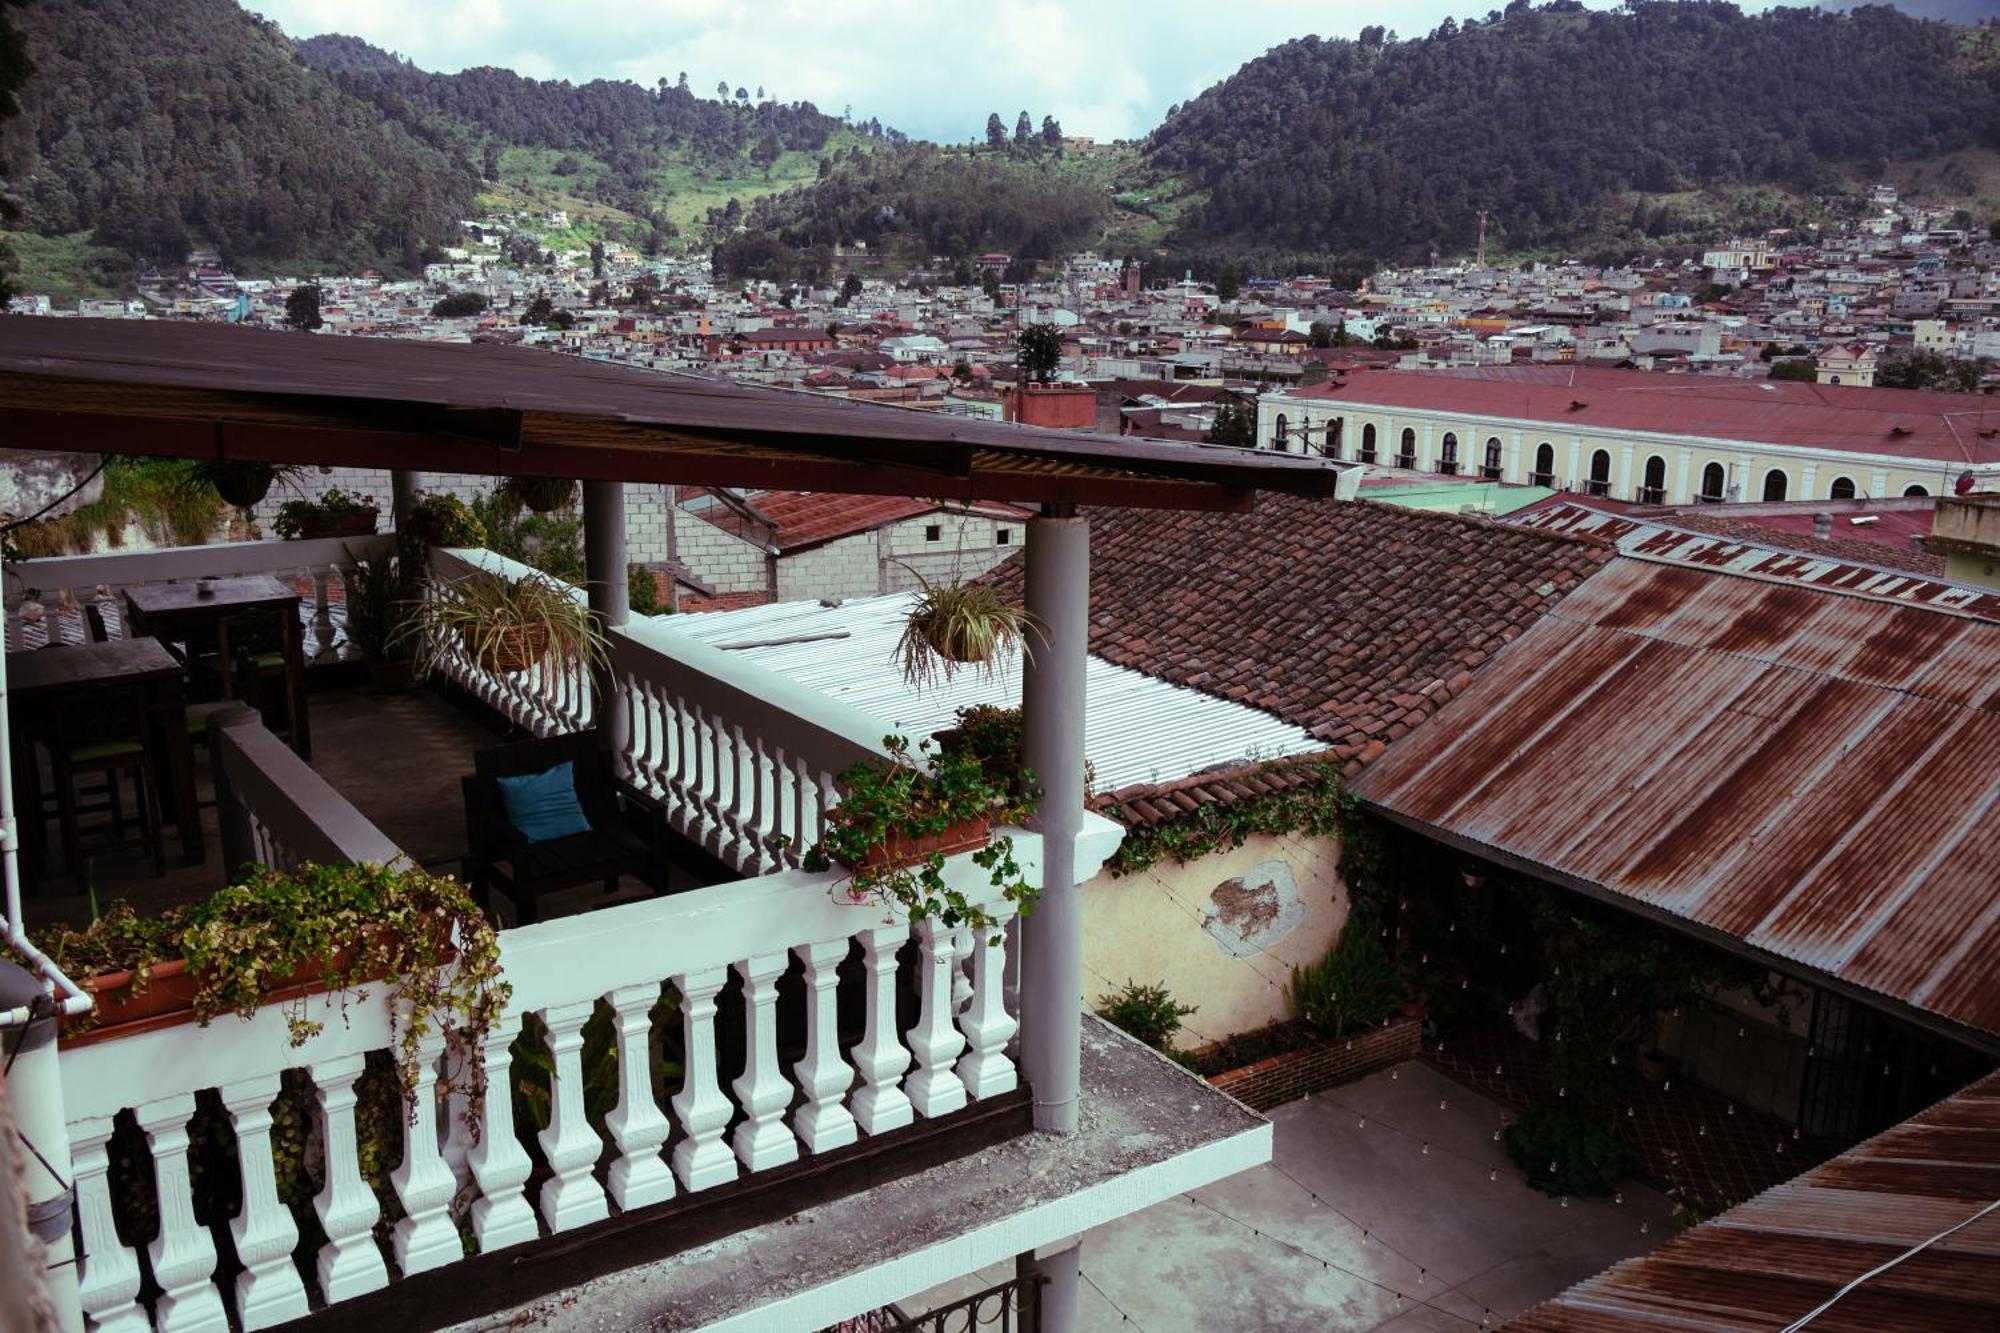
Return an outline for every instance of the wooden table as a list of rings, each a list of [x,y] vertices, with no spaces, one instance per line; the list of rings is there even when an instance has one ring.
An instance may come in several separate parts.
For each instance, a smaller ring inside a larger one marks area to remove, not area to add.
[[[155,638],[134,638],[6,653],[6,663],[17,811],[29,875],[38,880],[44,871],[44,821],[36,741],[50,738],[47,731],[65,697],[127,687],[139,694],[148,723],[146,742],[154,753],[155,774],[163,775],[167,789],[164,812],[175,824],[187,861],[198,864],[206,857],[194,780],[191,740],[186,728],[181,663]]]
[[[285,668],[287,713],[291,748],[303,758],[310,760],[310,734],[304,675],[303,640],[298,593],[271,574],[212,579],[210,593],[203,595],[194,581],[136,585],[125,592],[135,631],[169,642],[214,642],[221,658],[223,698],[234,698],[233,677],[230,668],[230,621],[249,613],[270,612],[278,618]]]

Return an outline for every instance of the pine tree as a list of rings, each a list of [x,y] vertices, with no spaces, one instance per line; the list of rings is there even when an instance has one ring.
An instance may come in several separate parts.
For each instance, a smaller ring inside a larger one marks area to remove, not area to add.
[[[1007,142],[1004,124],[998,114],[994,112],[989,114],[986,127],[986,135],[988,147],[995,150],[1004,148]]]
[[[1024,108],[1019,114],[1014,131],[1013,142],[1016,148],[1026,148],[1032,143],[1034,131],[1029,114]]]

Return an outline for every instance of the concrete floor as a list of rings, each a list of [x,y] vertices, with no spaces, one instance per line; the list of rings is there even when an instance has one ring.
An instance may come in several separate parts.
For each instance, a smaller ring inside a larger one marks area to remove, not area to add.
[[[1490,1328],[1623,1258],[1646,1251],[1670,1234],[1671,1203],[1643,1186],[1627,1185],[1620,1200],[1570,1200],[1566,1205],[1527,1187],[1493,1134],[1503,1121],[1499,1104],[1465,1091],[1422,1064],[1412,1063],[1274,1110],[1274,1162],[1085,1234],[1082,1328],[1088,1333],[1196,1333],[1222,1327],[1243,1331],[1364,1330],[1403,1333]],[[1001,1266],[904,1303],[912,1311],[926,1310],[1012,1275]]]

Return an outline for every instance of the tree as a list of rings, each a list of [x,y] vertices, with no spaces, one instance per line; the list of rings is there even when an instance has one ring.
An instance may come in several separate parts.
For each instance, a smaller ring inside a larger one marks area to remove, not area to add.
[[[1889,358],[1879,365],[1874,380],[1876,387],[1905,388],[1973,393],[1978,392],[1985,374],[1992,364],[1990,359],[1960,360],[1929,351],[1916,350],[1902,356]]]
[[[1234,404],[1225,401],[1218,407],[1210,427],[1203,437],[1206,442],[1249,448],[1255,444],[1255,412],[1247,405]]]
[[[783,148],[776,129],[767,129],[751,153],[752,164],[761,167],[768,180],[773,167],[782,154]]]
[[[1062,142],[1063,134],[1059,123],[1053,116],[1045,115],[1041,123],[1040,138],[1043,146],[1049,149],[1060,149]]]
[[[537,295],[526,308],[520,322],[525,325],[547,325],[553,316],[553,303],[546,293]]]
[[[590,246],[590,261],[593,279],[601,279],[604,274],[605,248],[602,239],[594,239]]]
[[[1062,358],[1062,334],[1054,324],[1033,324],[1022,330],[1017,339],[1017,367],[1023,380],[1046,383],[1052,380]]]
[[[302,331],[316,331],[325,324],[321,314],[322,291],[317,283],[303,283],[293,288],[286,300],[286,321],[292,328]]]
[[[749,98],[748,90],[740,85],[736,90],[735,96],[738,101],[743,102],[747,102]]]
[[[969,383],[974,377],[974,372],[970,362],[962,355],[954,364],[952,372],[952,378],[959,383]]]
[[[1234,262],[1225,262],[1217,271],[1213,284],[1217,298],[1221,301],[1230,301],[1235,299],[1240,291],[1240,276]]]
[[[1014,131],[1013,143],[1016,148],[1026,149],[1032,143],[1034,132],[1029,113],[1024,109],[1019,112]]]
[[[859,296],[863,290],[863,283],[856,273],[850,271],[844,278],[836,304],[842,307],[849,305],[855,297]]]
[[[497,141],[488,141],[484,147],[482,155],[482,177],[487,180],[497,180],[500,174],[501,148]]]
[[[759,102],[765,101],[765,90],[762,85],[758,85],[755,94],[755,99]]]
[[[1005,126],[997,112],[989,113],[986,128],[987,147],[994,150],[1004,149],[1007,142]]]
[[[548,327],[564,331],[572,329],[576,322],[576,316],[568,309],[559,309],[552,312],[547,322]]]
[[[475,292],[456,292],[442,298],[434,304],[430,312],[433,317],[446,318],[456,318],[476,316],[484,312],[488,304],[487,298],[482,294]]]
[[[1334,346],[1334,329],[1323,321],[1314,321],[1310,326],[1308,334],[1310,346],[1316,349],[1324,349]]]
[[[685,71],[681,71],[678,75],[676,86],[678,91],[685,92],[689,91],[689,79],[688,75]]]
[[[717,99],[725,101],[729,100],[729,85],[726,80],[718,81],[717,90]]]
[[[996,302],[1001,299],[1001,284],[998,276],[991,269],[982,269],[980,275],[980,284],[987,297]]]
[[[1811,383],[1816,382],[1817,372],[1816,362],[1809,358],[1780,359],[1773,363],[1768,373],[1768,378],[1775,381],[1787,381]]]

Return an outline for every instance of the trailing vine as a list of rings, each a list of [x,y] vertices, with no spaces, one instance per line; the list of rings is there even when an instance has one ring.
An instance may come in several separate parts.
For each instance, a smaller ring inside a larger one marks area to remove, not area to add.
[[[1250,836],[1297,834],[1318,837],[1340,834],[1352,799],[1346,795],[1337,766],[1326,760],[1266,764],[1256,771],[1262,775],[1282,775],[1289,780],[1303,772],[1307,778],[1278,791],[1228,803],[1207,803],[1178,818],[1131,829],[1108,865],[1114,876],[1137,874],[1166,859],[1185,864],[1221,848],[1239,848]]]

